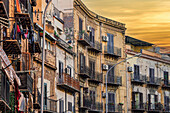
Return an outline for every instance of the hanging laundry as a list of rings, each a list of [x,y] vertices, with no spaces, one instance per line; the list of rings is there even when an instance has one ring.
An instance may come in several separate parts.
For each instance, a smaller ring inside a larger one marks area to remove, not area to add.
[[[19,111],[22,112],[20,111],[24,112],[25,110],[25,98],[23,94],[21,92],[21,96],[19,100]]]
[[[21,31],[19,27],[19,25],[17,25],[17,33],[21,33]]]
[[[21,11],[20,4],[19,0],[16,0],[16,8],[17,12],[22,13]]]

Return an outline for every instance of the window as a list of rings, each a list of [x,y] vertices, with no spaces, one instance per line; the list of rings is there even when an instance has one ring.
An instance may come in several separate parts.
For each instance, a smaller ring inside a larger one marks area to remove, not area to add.
[[[83,27],[83,21],[80,17],[79,19],[79,39],[80,39],[84,38],[82,37]]]
[[[72,113],[72,103],[70,102],[68,102],[68,111],[71,111]]]
[[[49,41],[48,44],[48,50],[51,50],[51,45]]]
[[[138,65],[134,65],[134,79],[136,80],[140,80],[140,76],[139,67]]]
[[[47,106],[47,85],[48,84],[44,83],[44,103],[43,101],[44,105],[45,110]]]
[[[95,79],[95,62],[93,61],[89,61],[89,65],[90,69],[89,74],[92,78],[93,79]]]
[[[114,38],[113,34],[111,34],[107,33],[108,39],[109,37],[107,44],[107,50],[108,52],[113,54],[114,52],[114,45],[113,47],[114,43]]]
[[[169,96],[164,96],[164,107],[165,111],[169,111]]]
[[[164,71],[164,84],[167,85],[170,83],[167,81],[169,81],[169,77],[168,72]]]
[[[132,103],[133,103],[132,107],[136,109],[142,109],[144,107],[143,104],[143,93],[137,92],[132,92]]]
[[[109,94],[108,92],[108,109],[111,111],[115,111],[115,94],[110,92]]]
[[[60,99],[59,102],[59,113],[64,113],[64,101]]]
[[[45,40],[45,49],[47,49],[47,40]]]
[[[85,57],[83,53],[80,53],[80,72],[83,73],[85,72],[85,65],[86,67],[85,61]]]
[[[60,60],[59,62],[59,77],[60,79],[63,75],[63,64]]]
[[[108,74],[108,82],[114,83],[114,68],[112,68],[112,69]],[[112,65],[108,65],[109,69],[113,66]]]
[[[154,69],[152,68],[149,69],[149,74],[150,82],[153,83],[154,83]]]
[[[153,94],[149,94],[148,96],[149,108],[150,109],[155,109],[156,105],[155,107],[156,104],[154,104],[158,102],[158,96]]]
[[[91,89],[90,94],[90,99],[92,103],[92,105],[94,105],[96,101],[95,91],[92,91]]]
[[[72,73],[72,68],[69,66],[66,67],[68,68],[70,73],[69,74],[71,78],[72,74],[71,71]]]
[[[95,38],[95,29],[94,28],[90,29],[92,30],[90,33],[90,43],[91,41],[93,45],[94,44]]]

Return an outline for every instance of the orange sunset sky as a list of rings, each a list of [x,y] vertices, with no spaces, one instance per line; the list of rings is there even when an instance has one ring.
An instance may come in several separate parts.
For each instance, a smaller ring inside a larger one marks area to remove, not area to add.
[[[126,35],[152,43],[157,45],[161,47],[166,47],[170,48],[170,0],[82,0],[86,5],[89,9],[98,14],[112,19],[126,24],[127,32],[126,30]]]

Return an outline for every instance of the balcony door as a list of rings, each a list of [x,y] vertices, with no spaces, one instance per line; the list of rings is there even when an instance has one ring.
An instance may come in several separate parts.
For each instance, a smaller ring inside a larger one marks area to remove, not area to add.
[[[114,68],[111,68],[113,69],[109,72],[108,77],[108,82],[114,83],[115,79],[114,81],[115,77],[114,79]],[[109,65],[109,70],[112,66],[113,65]]]
[[[112,112],[115,111],[115,94],[113,93],[108,93],[108,110]]]
[[[134,80],[140,80],[140,76],[139,67],[138,65],[134,65]]]
[[[96,103],[95,105],[96,99],[96,95],[95,91],[90,91],[90,95],[91,107],[92,109],[96,109],[96,105],[95,107]]]
[[[157,107],[155,103],[159,102],[158,101],[158,96],[157,95],[149,94],[148,97],[149,105],[149,109],[153,110],[157,108],[155,107]]]
[[[143,93],[137,92],[133,92],[132,95],[132,103],[133,103],[132,107],[136,109],[142,109],[143,107]]]
[[[79,39],[82,39],[82,35],[83,27],[83,21],[80,17],[79,20]]]
[[[165,111],[169,111],[169,96],[164,96],[164,107]]]
[[[86,63],[85,62],[85,57],[83,53],[80,53],[80,73],[85,73],[86,68],[85,70]]]
[[[89,61],[89,63],[90,69],[89,74],[92,79],[95,79],[95,62],[93,61]]]
[[[164,84],[167,85],[169,84],[169,77],[168,72],[164,71]]]
[[[149,71],[150,82],[153,83],[155,83],[154,70],[155,69],[150,68]]]
[[[113,34],[111,34],[107,33],[108,39],[107,46],[107,50],[108,52],[113,54],[114,52],[114,46],[113,48],[114,43]]]
[[[93,47],[95,43],[95,30],[96,29],[92,28],[90,34],[90,41],[92,45]]]
[[[45,110],[47,110],[47,85],[48,84],[44,83],[44,100],[43,105]]]
[[[63,62],[59,61],[59,79],[62,80],[63,76]]]

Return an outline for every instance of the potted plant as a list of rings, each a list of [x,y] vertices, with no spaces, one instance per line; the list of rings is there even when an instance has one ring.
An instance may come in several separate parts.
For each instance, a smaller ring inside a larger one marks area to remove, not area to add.
[[[40,31],[40,36],[43,37],[43,31]]]

